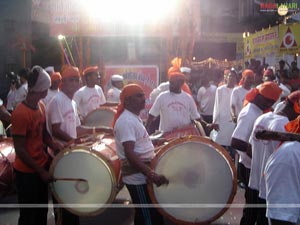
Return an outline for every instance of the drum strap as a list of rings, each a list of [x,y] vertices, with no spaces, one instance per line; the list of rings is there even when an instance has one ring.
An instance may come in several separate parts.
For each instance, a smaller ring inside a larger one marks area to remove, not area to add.
[[[127,159],[123,159],[122,161],[121,159],[121,170],[122,176],[128,176],[136,173],[140,173],[140,171],[139,171],[131,165]],[[150,167],[150,161],[145,161],[144,163],[148,166]]]

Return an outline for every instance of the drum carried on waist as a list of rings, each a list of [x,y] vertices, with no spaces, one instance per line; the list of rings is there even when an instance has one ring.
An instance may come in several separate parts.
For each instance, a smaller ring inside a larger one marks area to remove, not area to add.
[[[112,127],[112,123],[114,118],[115,113],[116,115],[116,110],[115,108],[102,106],[103,107],[101,107],[90,112],[85,118],[83,122],[84,127],[85,126],[92,127]]]
[[[179,128],[174,129],[171,131],[163,133],[162,136],[163,138],[168,139],[177,138],[190,135],[201,136],[205,136],[205,133],[203,128],[199,121],[194,121],[190,124]]]
[[[1,140],[0,141],[0,196],[13,192],[14,188],[15,178],[13,170],[13,163],[15,160],[15,151],[12,139],[10,138],[5,138]]]
[[[207,224],[219,218],[228,208],[228,204],[231,204],[236,193],[237,187],[237,179],[236,170],[232,161],[225,149],[216,143],[207,138],[195,136],[188,136],[176,139],[161,147],[157,154],[151,163],[151,167],[156,173],[165,175],[169,180],[169,185],[158,187],[152,184],[148,184],[148,188],[151,199],[153,203],[158,205],[158,210],[173,222],[186,225],[197,224]]]
[[[113,137],[105,137],[91,146],[78,145],[70,149],[67,149],[59,153],[54,159],[50,168],[50,172],[57,180],[51,184],[51,187],[54,195],[58,202],[62,204],[67,204],[65,208],[74,214],[78,215],[91,216],[96,215],[104,211],[108,204],[112,203],[116,196],[119,190],[120,162],[115,150],[115,142]]]

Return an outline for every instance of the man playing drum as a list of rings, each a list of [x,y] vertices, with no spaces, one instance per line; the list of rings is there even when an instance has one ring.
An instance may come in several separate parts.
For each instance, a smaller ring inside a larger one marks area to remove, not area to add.
[[[148,119],[146,123],[146,128],[149,129],[153,120],[158,116],[160,116],[160,121],[159,130],[163,132],[168,132],[174,129],[182,127],[191,124],[191,120],[199,120],[203,124],[208,127],[212,127],[212,124],[208,124],[201,119],[196,106],[195,102],[192,97],[192,96],[181,90],[185,80],[185,76],[179,71],[175,71],[169,74],[169,90],[162,93],[158,96],[150,110]]]
[[[114,103],[119,103],[120,99],[120,94],[122,89],[124,85],[123,79],[124,80],[123,76],[122,76],[118,74],[113,74],[111,78],[111,87],[107,92],[107,102]]]
[[[192,93],[187,83],[189,82],[190,78],[191,69],[187,67],[181,67],[180,68],[182,59],[177,57],[173,59],[171,63],[172,65],[173,66],[168,69],[168,71],[167,75],[169,80],[170,76],[174,71],[181,72],[184,74],[185,81],[183,85],[182,86],[182,90],[191,95],[192,95]],[[150,101],[153,102],[154,102],[159,95],[161,93],[169,90],[169,81],[165,81],[167,82],[163,82],[150,93]]]
[[[121,172],[123,176],[123,182],[125,183],[134,204],[151,204],[150,198],[147,189],[147,181],[155,183],[158,187],[164,184],[168,184],[168,180],[162,175],[157,174],[150,169],[149,165],[154,156],[155,156],[154,147],[144,126],[142,121],[139,116],[140,112],[145,108],[145,95],[143,90],[138,84],[130,84],[125,86],[120,95],[120,103],[113,123],[117,152],[117,153],[121,161]],[[135,213],[134,224],[138,225],[148,224],[163,225],[163,218],[155,208],[137,207]]]
[[[54,149],[61,149],[62,146],[53,142],[51,137],[46,130],[46,124],[45,107],[40,100],[45,97],[50,86],[50,77],[40,66],[34,66],[30,74],[28,81],[28,87],[29,91],[25,100],[16,107],[12,114],[11,120],[12,122],[12,132],[16,156],[14,164],[18,199],[19,204],[44,204],[48,204],[48,183],[54,180],[52,178],[48,171],[49,163],[50,159],[45,150],[45,145],[47,145]],[[31,208],[21,207],[20,210],[19,225],[47,225],[47,214],[48,208],[42,207],[37,207]]]
[[[46,97],[42,100],[44,103],[47,109],[49,104],[56,94],[60,91],[61,79],[61,74],[58,72],[54,72],[50,75],[51,81],[51,85],[49,89],[48,88],[48,93]]]
[[[257,118],[254,124],[253,130],[249,141],[252,147],[252,153],[251,168],[249,182],[249,187],[255,192],[258,197],[257,202],[264,205],[266,204],[266,186],[264,173],[264,169],[267,161],[269,157],[276,149],[280,143],[279,141],[271,140],[267,141],[258,139],[255,136],[258,131],[263,130],[271,131],[284,132],[285,130],[285,124],[292,120],[296,119],[300,112],[299,107],[300,91],[295,91],[290,94],[285,101],[284,107],[277,112],[269,112],[262,115]],[[258,210],[258,219],[267,222],[266,217],[266,208],[261,206]]]
[[[266,215],[269,219],[269,225],[292,225],[299,224],[300,218],[300,207],[299,209],[300,197],[299,187],[300,179],[299,173],[300,163],[300,145],[299,141],[287,141],[281,144],[279,148],[270,156],[266,164],[265,170],[266,190],[267,211]],[[300,130],[300,118],[299,116],[294,120],[285,125],[286,132],[297,133],[299,136]]]
[[[86,68],[83,72],[83,78],[85,79],[86,85],[77,90],[73,98],[76,102],[79,115],[79,116],[83,118],[87,116],[88,113],[98,108],[106,103],[106,99],[102,89],[99,85],[97,85],[98,81],[98,77],[100,77],[99,70],[97,66],[93,66],[95,67],[90,67]]]
[[[272,105],[276,102],[279,97],[281,93],[281,90],[277,84],[273,82],[264,82],[258,89],[254,88],[247,94],[245,98],[248,103],[241,111],[238,117],[237,125],[232,135],[231,144],[233,148],[237,149],[240,156],[239,160],[241,164],[241,174],[242,182],[246,185],[245,192],[245,199],[246,205],[243,210],[243,215],[240,222],[240,225],[254,225],[257,221],[258,225],[262,224],[257,220],[257,208],[247,206],[247,204],[257,204],[257,192],[256,192],[248,186],[250,173],[251,163],[251,143],[250,145],[249,140],[254,124],[255,120],[266,110],[270,109]]]
[[[79,118],[76,107],[76,104],[73,98],[74,93],[78,90],[79,86],[80,78],[79,71],[77,67],[67,66],[62,69],[62,88],[60,92],[56,94],[56,95],[50,103],[49,105],[48,118],[48,126],[51,130],[53,137],[58,140],[65,145],[73,141],[82,135],[91,134],[98,132],[105,132],[110,133],[113,131],[109,128],[88,128],[82,127]],[[64,209],[62,209],[62,225],[66,224],[70,224],[74,225],[79,224],[79,217],[71,213]]]

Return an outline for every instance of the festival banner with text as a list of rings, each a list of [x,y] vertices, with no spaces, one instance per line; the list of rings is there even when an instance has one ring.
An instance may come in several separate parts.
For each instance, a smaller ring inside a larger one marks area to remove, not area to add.
[[[250,35],[250,36],[245,38],[244,41],[244,59],[248,60],[249,59],[254,58],[265,57],[271,55],[276,55],[278,52],[278,27],[276,26],[277,27],[272,27],[268,29],[263,30]]]
[[[280,53],[283,54],[294,54],[299,53],[300,49],[300,25],[299,23],[295,23],[293,24],[284,25],[279,25],[279,45]]]
[[[148,113],[152,105],[149,98],[151,91],[158,86],[159,76],[159,70],[158,66],[152,65],[132,65],[128,66],[124,65],[116,65],[114,66],[105,66],[105,77],[104,92],[107,93],[107,91],[111,86],[110,80],[111,76],[115,74],[119,74],[123,76],[124,78],[124,84],[135,83],[139,84],[144,90],[146,99],[146,104],[145,108],[146,109],[141,112],[141,119],[146,120],[148,116]]]

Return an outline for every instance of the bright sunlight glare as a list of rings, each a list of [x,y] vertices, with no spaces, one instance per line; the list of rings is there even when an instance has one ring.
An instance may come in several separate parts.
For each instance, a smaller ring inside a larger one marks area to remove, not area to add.
[[[79,1],[82,7],[86,11],[88,15],[101,22],[106,23],[123,23],[131,25],[152,24],[162,22],[175,12],[180,0],[115,0],[76,0]]]

